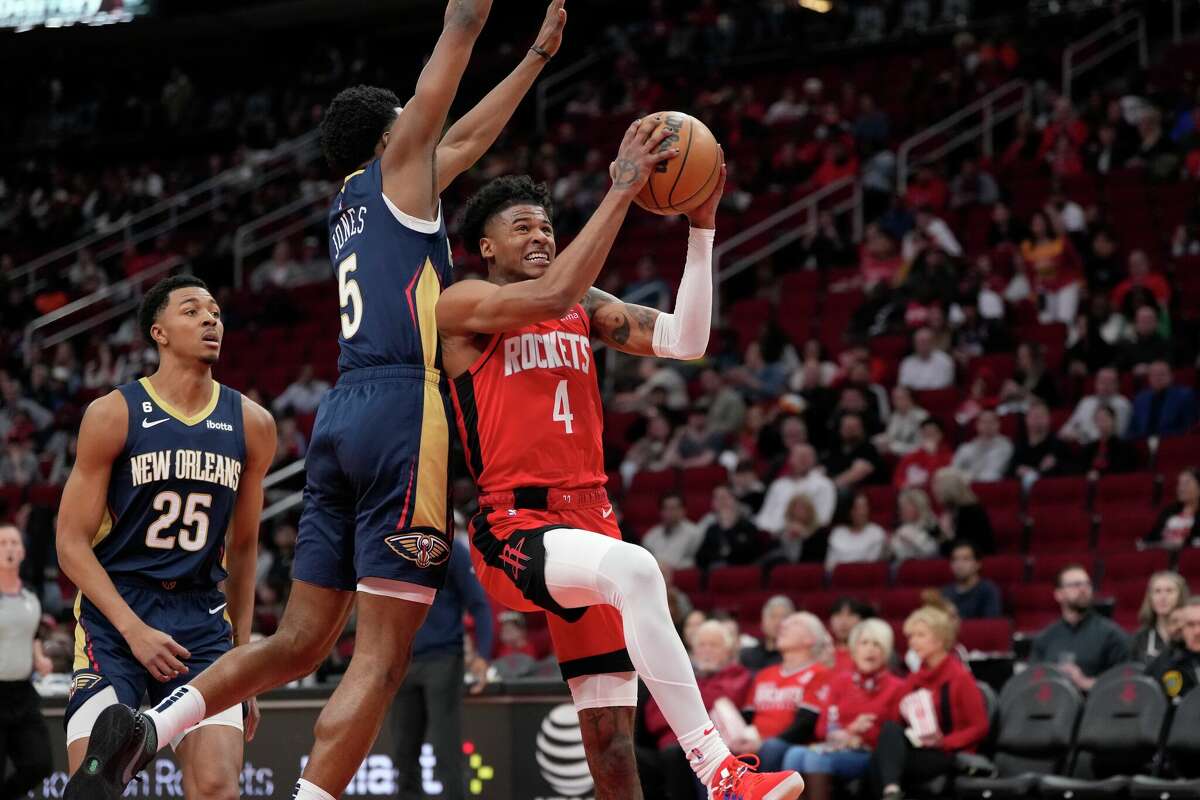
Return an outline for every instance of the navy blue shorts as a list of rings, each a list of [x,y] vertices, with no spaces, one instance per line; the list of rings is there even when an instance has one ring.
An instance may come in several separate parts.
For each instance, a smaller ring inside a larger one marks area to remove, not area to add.
[[[121,596],[137,616],[148,625],[167,634],[190,652],[190,658],[184,661],[189,671],[168,682],[161,682],[154,678],[134,656],[123,636],[81,592],[76,599],[75,659],[71,693],[64,719],[65,723],[89,698],[111,685],[121,703],[137,709],[146,697],[150,706],[156,705],[175,689],[189,682],[232,647],[232,627],[226,611],[226,597],[219,589],[171,591],[137,581],[125,580],[118,576],[113,580]]]
[[[449,403],[435,372],[423,368],[399,366],[352,370],[342,375],[320,404],[306,458],[306,484],[293,567],[293,578],[325,588],[353,591],[363,579],[376,578],[438,590],[446,577],[452,534],[448,488]]]

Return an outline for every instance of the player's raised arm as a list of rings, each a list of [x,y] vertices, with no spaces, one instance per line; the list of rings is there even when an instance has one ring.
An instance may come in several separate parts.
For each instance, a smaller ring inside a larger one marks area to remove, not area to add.
[[[458,175],[472,167],[493,144],[547,63],[558,51],[567,17],[564,0],[553,0],[548,7],[545,19],[535,41],[518,66],[470,111],[453,124],[443,137],[437,148],[437,177],[439,194],[447,188]]]
[[[440,332],[453,335],[496,332],[559,317],[577,303],[600,272],[631,203],[657,164],[679,154],[674,148],[656,152],[670,131],[656,117],[637,120],[628,128],[611,169],[613,185],[578,236],[539,277],[500,285],[483,281],[461,281],[441,294],[436,308]],[[524,247],[537,248],[549,262],[553,245],[553,231],[544,212],[523,214],[520,206],[507,219],[498,214],[488,231],[499,239],[512,236]],[[480,243],[484,259],[492,258],[498,244],[485,237]]]
[[[227,576],[224,587],[230,618],[233,623],[234,647],[250,642],[255,602],[255,581],[258,552],[259,530],[264,500],[263,480],[274,458],[277,444],[276,426],[272,414],[256,403],[243,396],[242,409],[247,452],[245,467],[241,473],[232,523],[227,539]],[[255,734],[259,717],[256,704],[252,697],[244,733],[246,741],[251,741]]]
[[[690,226],[686,263],[677,294],[675,308],[669,315],[653,308],[627,303],[596,288],[589,289],[582,302],[591,319],[593,334],[614,348],[631,354],[690,360],[702,357],[707,348],[711,326],[713,279],[712,270],[712,251],[715,235],[715,214],[723,191],[726,173],[722,154],[721,173],[714,191],[706,202],[688,215]]]
[[[92,543],[101,525],[106,506],[112,464],[124,448],[128,425],[128,410],[122,394],[115,391],[92,403],[85,413],[79,432],[76,461],[64,488],[57,524],[57,550],[60,566],[68,577],[117,629],[129,644],[134,655],[157,680],[166,681],[189,670],[180,660],[190,656],[187,650],[166,634],[150,627],[140,620],[121,596],[93,552]]]
[[[490,12],[492,0],[448,0],[443,29],[430,58],[421,72],[411,99],[385,136],[385,147],[382,157],[383,185],[385,195],[403,212],[421,219],[433,219],[438,211],[435,149],[474,46]]]

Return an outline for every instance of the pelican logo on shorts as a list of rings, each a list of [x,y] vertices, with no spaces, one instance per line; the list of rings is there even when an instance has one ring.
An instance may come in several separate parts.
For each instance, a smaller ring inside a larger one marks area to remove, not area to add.
[[[439,536],[425,532],[409,532],[388,537],[385,541],[394,552],[402,557],[415,563],[419,568],[423,569],[445,563],[451,554],[450,545]]]
[[[85,691],[94,687],[102,680],[101,676],[91,673],[80,673],[73,678],[69,694],[72,696],[78,691]]]
[[[536,739],[536,759],[542,776],[555,791],[565,797],[581,797],[591,792],[594,786],[583,745],[577,710],[570,704],[562,704],[552,709],[544,719]]]

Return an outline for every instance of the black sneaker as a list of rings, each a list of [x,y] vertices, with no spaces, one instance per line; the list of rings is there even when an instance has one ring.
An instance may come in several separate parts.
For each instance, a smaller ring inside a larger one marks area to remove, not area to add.
[[[84,760],[65,788],[63,800],[120,800],[126,786],[157,753],[157,732],[150,719],[122,704],[115,704],[102,711],[94,724]]]

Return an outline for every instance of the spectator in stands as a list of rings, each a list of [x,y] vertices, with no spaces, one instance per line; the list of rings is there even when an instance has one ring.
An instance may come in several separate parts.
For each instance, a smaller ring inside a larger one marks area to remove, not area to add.
[[[1029,236],[1023,225],[1012,216],[1011,209],[1009,205],[1002,201],[993,204],[987,239],[988,246],[993,249],[1014,249]]]
[[[736,639],[729,627],[717,620],[708,620],[698,626],[693,636],[693,661],[699,690],[705,707],[711,710],[719,699],[726,698],[738,709],[744,707],[754,675],[736,660]],[[701,787],[658,705],[651,697],[645,707],[644,716],[646,732],[655,739],[664,783],[669,797],[690,800],[696,797]]]
[[[890,419],[891,410],[888,400],[888,391],[873,379],[871,366],[868,359],[854,360],[846,370],[845,388],[852,388],[862,393],[865,404],[863,411],[866,416],[873,418],[876,423],[881,423]]]
[[[969,482],[984,482],[1001,480],[1006,474],[1013,452],[1012,442],[1000,433],[1000,418],[994,410],[986,409],[981,411],[976,419],[976,437],[960,446],[956,451],[952,461],[952,466],[964,472]]]
[[[966,540],[954,542],[951,547],[950,564],[954,582],[942,588],[942,595],[956,607],[960,619],[979,619],[1000,617],[1002,613],[1001,595],[997,586],[991,581],[981,576],[981,560],[975,545]]]
[[[1048,205],[1043,210],[1034,213],[1029,223],[1029,237],[1021,243],[1019,253],[1023,279],[1028,282],[1028,295],[1038,301],[1041,321],[1045,323],[1057,322],[1070,323],[1074,320],[1082,286],[1082,272],[1077,255],[1067,235],[1067,231],[1057,210]],[[1021,300],[1020,291],[1009,294],[1009,300]]]
[[[969,158],[962,163],[959,173],[952,181],[950,187],[950,208],[956,210],[979,205],[991,206],[998,201],[1000,194],[995,179],[988,173],[980,169],[978,162],[975,158]]]
[[[312,364],[304,364],[297,377],[275,400],[272,406],[277,415],[288,413],[301,414],[311,414],[315,413],[324,395],[330,388],[328,382],[316,378]]]
[[[873,437],[873,443],[881,453],[897,456],[904,456],[918,449],[920,445],[920,424],[929,417],[929,412],[916,404],[911,388],[897,384],[891,391],[892,408],[884,432]]]
[[[837,503],[837,488],[817,464],[816,451],[808,444],[799,444],[791,448],[788,464],[788,472],[771,483],[757,518],[757,525],[761,529],[777,536],[785,527],[785,513],[792,498],[798,494],[804,494],[809,498],[816,512],[818,527],[827,526],[832,519]]]
[[[1146,592],[1137,617],[1141,625],[1133,640],[1132,655],[1135,660],[1145,663],[1150,663],[1173,647],[1173,638],[1170,621],[1172,613],[1183,606],[1189,599],[1189,588],[1184,578],[1174,571],[1160,571],[1153,574],[1148,582]]]
[[[1164,311],[1169,308],[1171,292],[1168,282],[1162,275],[1152,272],[1148,256],[1143,250],[1135,249],[1128,255],[1128,276],[1113,289],[1111,300],[1112,307],[1127,317],[1133,316],[1133,310],[1142,305],[1150,305]]]
[[[1113,171],[1122,167],[1127,157],[1125,150],[1121,147],[1116,126],[1106,122],[1098,128],[1094,137],[1085,145],[1084,154],[1084,164],[1088,171],[1100,175],[1106,175]]]
[[[671,291],[660,275],[653,256],[645,255],[638,260],[635,269],[636,278],[626,286],[620,297],[628,302],[662,310],[666,309],[671,296]]]
[[[1145,543],[1173,550],[1200,544],[1200,471],[1195,468],[1187,468],[1180,472],[1176,484],[1176,501],[1166,506],[1159,515],[1151,531],[1145,538]]]
[[[1070,474],[1076,469],[1071,451],[1052,430],[1050,410],[1044,402],[1035,399],[1029,406],[1024,419],[1024,429],[1016,444],[1009,469],[1010,473],[1021,480],[1027,486],[1041,477]]]
[[[730,438],[742,428],[746,413],[746,405],[740,393],[726,383],[720,373],[713,369],[705,369],[700,376],[700,385],[706,400],[707,410],[707,427],[711,434],[726,439]]]
[[[1091,309],[1100,312],[1095,315],[1089,312],[1080,312],[1068,333],[1068,348],[1065,355],[1069,373],[1073,377],[1085,377],[1115,363],[1117,350],[1105,337],[1106,318],[1110,316],[1107,310],[1107,301],[1102,296],[1092,295]]]
[[[831,573],[837,565],[843,563],[872,562],[882,560],[885,555],[887,543],[887,533],[878,525],[870,520],[870,504],[865,494],[855,493],[850,503],[846,522],[835,527],[829,537],[829,546],[825,561],[826,570]]]
[[[813,502],[808,495],[800,493],[793,496],[789,502],[785,514],[784,528],[776,537],[777,544],[764,558],[764,562],[768,567],[782,563],[824,563],[828,548],[829,529],[819,524]]]
[[[831,607],[828,623],[828,627],[834,643],[834,672],[846,673],[855,669],[849,646],[849,637],[854,628],[862,621],[876,616],[872,607],[852,597],[843,596],[836,599]]]
[[[637,360],[637,374],[640,382],[633,391],[619,393],[613,397],[615,409],[626,411],[642,411],[649,405],[657,405],[651,401],[661,393],[663,396],[661,404],[671,411],[681,411],[689,406],[689,397],[686,380],[673,366],[663,361],[647,358]]]
[[[1111,407],[1103,405],[1096,408],[1094,416],[1094,425],[1099,433],[1099,437],[1085,445],[1082,452],[1082,464],[1087,473],[1089,480],[1097,480],[1101,475],[1128,473],[1136,470],[1138,466],[1139,454],[1135,445],[1128,440],[1121,438],[1117,430],[1117,416]]]
[[[825,459],[825,467],[839,491],[846,492],[866,483],[875,484],[886,481],[885,467],[878,453],[868,439],[863,417],[855,413],[844,413],[839,420],[839,434],[837,443]]]
[[[1089,290],[1094,293],[1109,293],[1121,279],[1124,272],[1119,262],[1117,242],[1112,231],[1106,227],[1093,232],[1089,247],[1084,257],[1084,267]]]
[[[719,485],[713,489],[711,520],[705,531],[703,542],[695,558],[697,564],[702,570],[718,564],[741,565],[755,563],[765,551],[763,540],[747,512],[740,504],[729,486]]]
[[[630,446],[620,467],[620,472],[626,486],[631,485],[638,471],[657,471],[665,468],[663,460],[671,439],[672,431],[670,420],[658,408],[651,408],[646,413],[646,424],[645,433]]]
[[[731,475],[731,490],[738,501],[752,516],[756,516],[763,505],[765,496],[765,488],[755,469],[753,462],[746,460],[738,462]]]
[[[762,122],[768,126],[788,124],[799,120],[808,114],[808,106],[797,99],[795,90],[789,85],[785,85],[779,98],[768,107]]]
[[[1161,110],[1153,107],[1148,107],[1143,110],[1137,123],[1139,142],[1138,146],[1127,162],[1127,166],[1143,166],[1150,176],[1159,180],[1171,179],[1176,176],[1180,162],[1179,154],[1174,144],[1163,130]]]
[[[9,436],[3,452],[0,456],[0,485],[26,487],[36,482],[39,470],[38,458],[34,451],[34,442],[30,433],[17,433]]]
[[[760,671],[750,689],[748,710],[752,723],[746,730],[740,742],[730,743],[733,750],[757,751],[765,770],[780,770],[785,753],[794,745],[806,743],[812,740],[819,715],[828,698],[828,685],[833,673],[829,665],[832,661],[832,638],[819,619],[807,611],[790,614],[780,625],[778,643],[782,659],[779,663]]]
[[[970,487],[968,474],[959,469],[953,467],[940,470],[935,474],[932,488],[934,499],[943,509],[940,519],[943,540],[942,555],[950,555],[951,544],[957,541],[969,541],[975,546],[977,555],[990,555],[996,552],[993,529],[987,513]]]
[[[642,546],[651,552],[660,563],[674,570],[696,567],[696,555],[703,543],[704,534],[697,525],[686,518],[686,510],[682,496],[674,492],[665,493],[660,502],[660,523],[651,528],[642,539]]]
[[[903,238],[901,255],[906,263],[913,264],[924,249],[928,248],[950,257],[957,258],[963,255],[962,246],[947,223],[933,212],[929,206],[915,206],[917,209],[915,217],[915,227]]]
[[[1016,368],[1012,378],[1004,383],[1000,393],[1000,403],[1001,413],[1021,413],[1038,400],[1052,406],[1059,405],[1059,393],[1054,377],[1047,371],[1044,345],[1039,343],[1023,342],[1016,349]]]
[[[307,440],[303,433],[299,430],[295,418],[290,416],[279,417],[277,431],[277,443],[273,465],[281,465],[290,463],[304,456],[307,448]]]
[[[1082,691],[1088,692],[1094,684],[1097,676],[1130,658],[1130,641],[1126,634],[1113,622],[1097,613],[1093,608],[1092,582],[1086,569],[1078,564],[1062,567],[1057,576],[1054,597],[1061,609],[1062,618],[1045,629],[1035,638],[1032,650],[1032,661],[1057,664],[1062,672]]]
[[[1173,375],[1169,362],[1160,359],[1150,363],[1147,375],[1147,387],[1135,397],[1132,421],[1127,435],[1132,438],[1147,438],[1151,436],[1173,436],[1185,434],[1197,421],[1196,396],[1192,388],[1173,385]]]
[[[900,254],[895,235],[885,230],[880,223],[871,223],[866,227],[859,251],[859,267],[864,289],[869,293],[877,286],[891,287],[904,267],[904,262]]]
[[[901,458],[893,474],[893,483],[898,489],[911,488],[928,489],[934,475],[941,468],[950,466],[954,455],[945,444],[942,424],[937,419],[927,418],[920,425],[921,440],[918,449]]]
[[[978,417],[984,410],[995,410],[999,402],[998,391],[998,383],[994,372],[990,368],[984,367],[979,369],[970,384],[968,392],[954,412],[954,422],[961,428],[966,429],[977,421]]]
[[[1121,368],[1132,372],[1139,377],[1147,374],[1152,363],[1161,360],[1169,363],[1172,359],[1172,345],[1160,331],[1159,311],[1153,305],[1144,305],[1138,308],[1134,316],[1134,323],[1131,338],[1123,343],[1119,349],[1118,361]]]
[[[699,406],[694,406],[688,414],[687,423],[676,431],[662,458],[662,467],[667,468],[691,469],[714,464],[722,443],[722,436],[709,430],[707,410]]]
[[[890,129],[890,121],[886,112],[878,107],[872,95],[864,92],[858,99],[858,114],[853,125],[853,132],[859,152],[870,154],[884,147],[887,141]]]
[[[1123,436],[1128,428],[1132,413],[1132,403],[1120,393],[1119,373],[1112,367],[1106,367],[1096,372],[1094,393],[1080,400],[1071,416],[1059,431],[1060,438],[1081,444],[1086,444],[1096,441],[1100,434],[1095,413],[1098,408],[1106,407],[1114,414],[1115,435]]]
[[[523,655],[535,661],[540,657],[536,645],[529,639],[526,618],[519,612],[510,610],[499,613],[499,640],[495,647],[495,660],[517,655]]]
[[[251,291],[257,293],[270,289],[281,289],[290,287],[294,284],[295,276],[299,271],[301,265],[293,258],[291,246],[287,239],[281,239],[274,246],[271,257],[256,268],[251,274],[249,280]]]
[[[767,667],[779,664],[783,658],[777,646],[776,639],[780,631],[781,622],[796,611],[793,601],[786,595],[779,594],[768,599],[761,610],[760,622],[763,636],[754,645],[740,649],[739,661],[746,668],[756,672]]]
[[[941,775],[952,775],[956,770],[956,753],[972,753],[988,734],[989,723],[983,697],[971,673],[954,652],[958,623],[951,606],[935,594],[941,605],[926,605],[912,613],[903,625],[909,648],[920,660],[921,667],[906,679],[888,710],[867,770],[868,798],[902,799],[904,786],[923,783]],[[926,690],[932,694],[939,728],[916,746],[907,738],[899,709],[901,699],[918,690]]]
[[[1200,684],[1200,598],[1192,597],[1182,604],[1182,646],[1166,649],[1146,668],[1146,673],[1159,681],[1169,698],[1177,701]]]
[[[911,389],[920,390],[936,390],[948,388],[953,385],[955,376],[955,367],[953,359],[945,352],[934,349],[933,332],[926,328],[921,328],[914,333],[913,340],[914,352],[901,361],[898,383]]]
[[[929,558],[937,555],[941,538],[941,529],[933,512],[928,496],[922,488],[907,488],[900,492],[897,501],[900,525],[892,535],[888,544],[888,550],[893,561],[899,562],[914,558]]]
[[[833,778],[851,780],[864,775],[887,713],[897,702],[903,682],[887,670],[893,651],[893,632],[891,626],[882,620],[868,619],[855,625],[849,635],[849,648],[852,658],[852,668],[831,674],[826,703],[816,723],[815,746],[792,746],[787,749],[782,761],[783,769],[800,771],[805,779],[805,797],[809,800],[830,800],[833,796]]]

